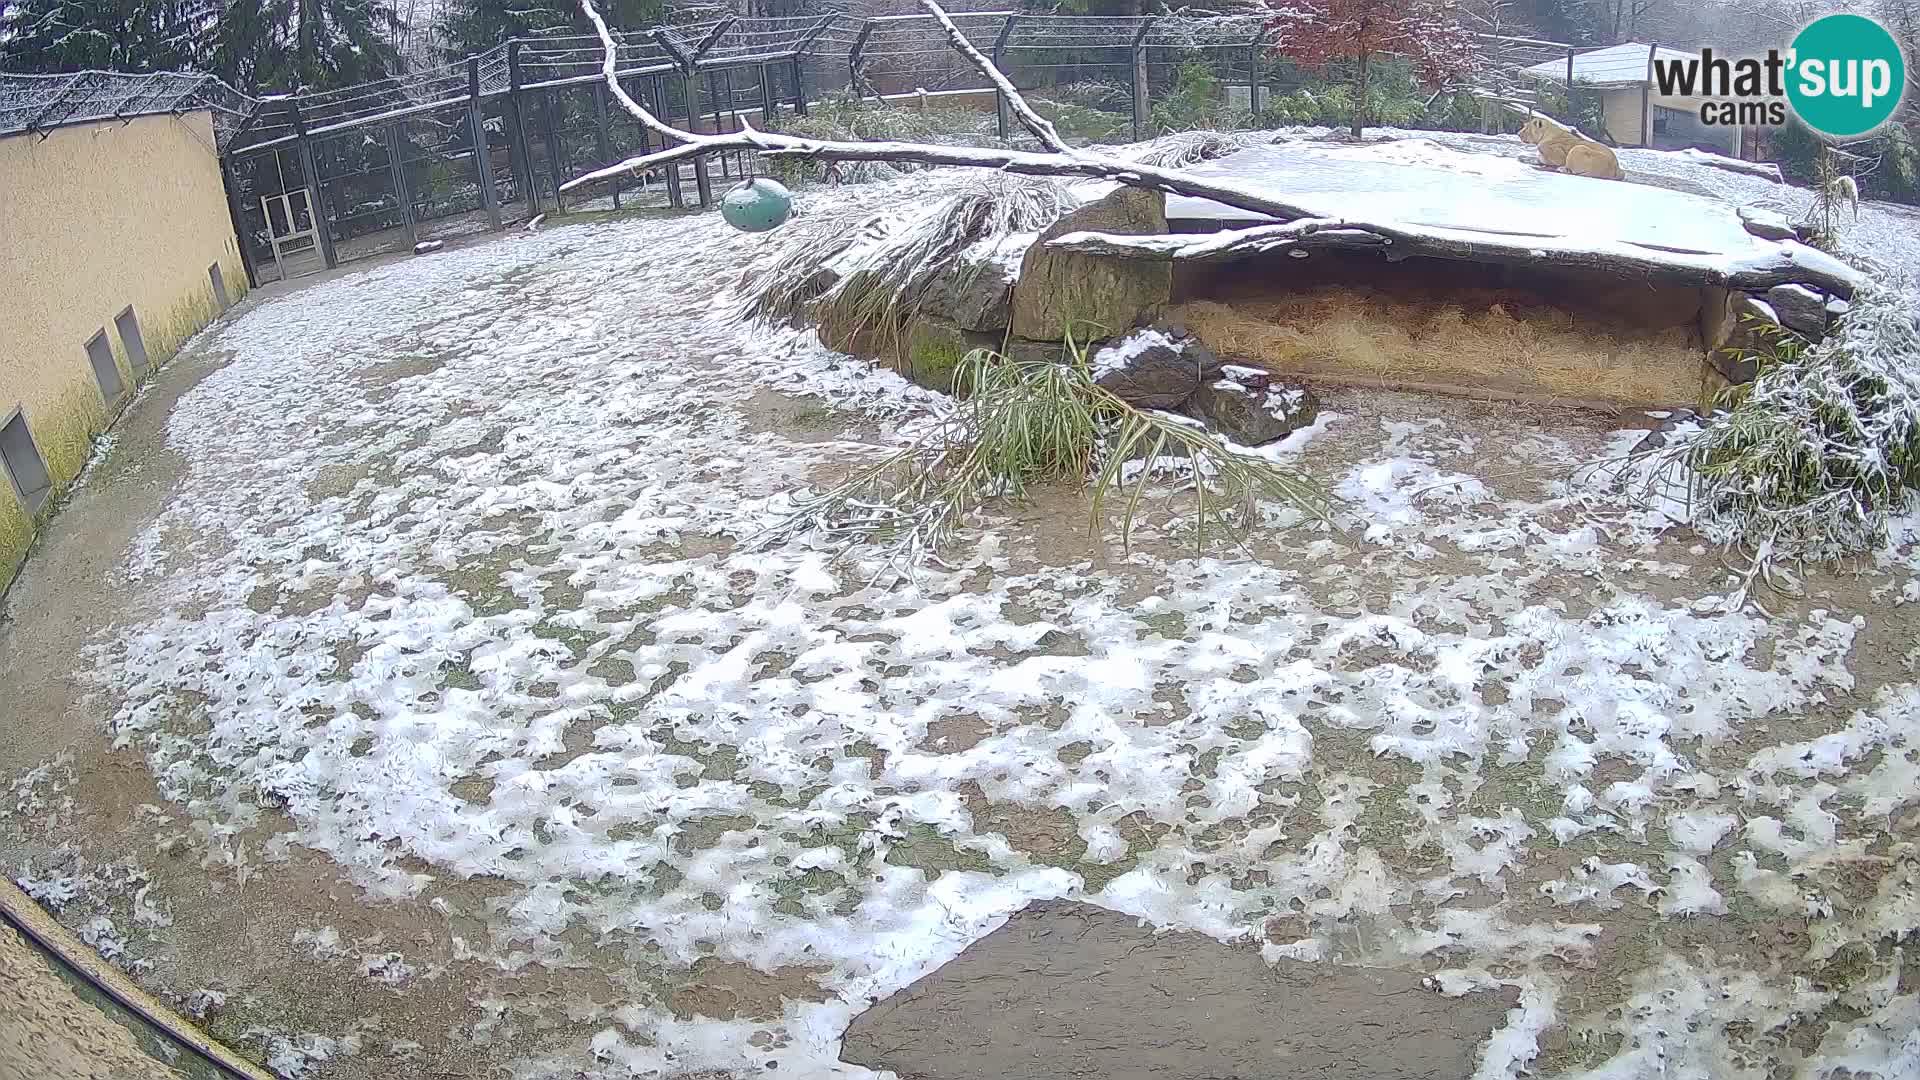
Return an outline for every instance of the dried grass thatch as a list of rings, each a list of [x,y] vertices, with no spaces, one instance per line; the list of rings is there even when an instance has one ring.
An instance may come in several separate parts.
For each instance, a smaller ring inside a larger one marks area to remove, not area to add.
[[[1172,314],[1220,353],[1279,372],[1393,386],[1459,390],[1546,401],[1611,405],[1687,404],[1697,402],[1713,388],[1702,381],[1711,370],[1684,331],[1633,332],[1605,326],[1557,308],[1508,296],[1430,296],[1343,285],[1277,294],[1241,295],[1227,302],[1197,301],[1177,307]]]
[[[875,339],[892,345],[908,319],[918,310],[930,286],[947,273],[976,245],[995,244],[1015,234],[1038,232],[1078,204],[1060,181],[992,173],[970,173],[953,186],[951,194],[918,210],[874,215],[843,214],[818,220],[790,234],[779,254],[751,271],[741,290],[744,317],[771,322],[818,325],[823,339],[838,346]]]

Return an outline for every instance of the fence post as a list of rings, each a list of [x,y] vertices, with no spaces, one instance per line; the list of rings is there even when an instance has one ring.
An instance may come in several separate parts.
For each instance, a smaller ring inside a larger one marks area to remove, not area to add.
[[[1263,50],[1267,27],[1263,24],[1256,32],[1249,45],[1249,103],[1250,113],[1257,118],[1261,110],[1260,95],[1260,77],[1263,58]]]
[[[250,289],[260,287],[260,281],[246,230],[242,203],[240,199],[240,185],[234,155],[230,153],[221,156],[219,160],[229,213],[244,271],[247,276]]]
[[[417,246],[419,239],[411,189],[407,179],[403,152],[404,144],[400,134],[400,125],[398,121],[390,121],[384,124],[384,136],[395,193],[401,209],[409,247]]]
[[[1570,45],[1567,52],[1566,91],[1566,101],[1567,121],[1569,126],[1578,127],[1578,114],[1574,100],[1574,71],[1575,51]]]
[[[613,155],[610,144],[607,96],[607,87],[604,81],[593,83],[596,125],[595,136],[596,153],[602,166],[612,163]],[[621,208],[619,180],[611,181],[614,210]]]
[[[521,41],[512,39],[507,45],[507,63],[509,83],[506,107],[504,111],[508,128],[510,166],[514,171],[516,184],[528,202],[528,210],[530,217],[539,213],[539,198],[534,178],[529,148],[526,136],[526,119],[522,104],[520,57]]]
[[[728,16],[691,52],[665,27],[655,28],[651,35],[669,55],[678,69],[683,92],[686,130],[698,133],[700,111],[697,58],[735,20]],[[703,209],[711,205],[711,184],[705,155],[696,155],[693,159],[697,194]],[[679,166],[677,161],[668,165],[677,178]]]
[[[468,84],[468,109],[478,181],[483,205],[487,212],[490,226],[493,231],[499,231],[503,225],[490,162],[490,156],[479,94],[479,62],[477,57],[470,57],[467,62]]]
[[[670,206],[674,208],[684,208],[686,204],[682,187],[679,162],[668,162],[663,168],[664,177]],[[668,117],[666,86],[662,77],[657,75],[652,78],[653,90],[653,99],[658,107],[657,116]],[[664,150],[668,145],[663,138],[662,147]]]
[[[870,20],[863,20],[861,27],[849,50],[848,56],[849,86],[859,100],[864,101],[866,96],[866,82],[862,72],[864,47],[872,31],[874,23]]]
[[[561,188],[564,182],[565,162],[564,140],[560,130],[554,102],[557,89],[549,87],[542,91],[542,111],[546,130],[549,167],[556,212],[564,212],[564,204]]]
[[[757,65],[761,96],[761,127],[770,128],[777,124],[778,117],[770,66],[764,62]]]
[[[1150,119],[1149,82],[1145,40],[1154,25],[1155,16],[1145,16],[1136,31],[1130,44],[1133,141],[1141,141],[1147,138],[1146,132]]]
[[[1009,39],[1019,17],[1017,14],[1009,14],[997,37],[992,50],[991,59],[995,68],[1006,74],[1006,70],[1003,64],[1003,55]],[[1011,122],[1011,112],[1010,105],[1004,94],[995,87],[997,129],[999,137],[1004,140],[1010,138]]]
[[[1640,146],[1652,148],[1652,140],[1650,86],[1654,78],[1654,63],[1658,48],[1657,43],[1651,43],[1649,47],[1646,78],[1642,83],[1641,106],[1641,133]]]
[[[685,57],[689,131],[697,131],[699,111],[699,81],[698,64],[702,56],[713,47],[738,19],[730,14],[722,19]],[[712,190],[707,159],[704,154],[694,157],[696,187],[701,207],[706,209],[712,205]],[[718,109],[716,105],[714,127],[717,134],[720,127]]]
[[[688,130],[698,132],[700,109],[699,78],[690,67],[682,77]],[[697,196],[701,208],[708,208],[711,204],[711,183],[705,155],[696,155],[693,160]],[[678,164],[673,162],[671,166],[677,170]]]
[[[806,94],[804,60],[818,38],[831,28],[838,16],[830,14],[819,19],[800,40],[789,60],[794,88],[794,103],[796,115],[805,116],[808,112]]]
[[[336,268],[338,264],[332,236],[324,186],[320,179],[311,143],[307,136],[305,123],[296,100],[289,98],[287,103],[303,177],[310,193],[310,210],[324,266],[328,269]]]

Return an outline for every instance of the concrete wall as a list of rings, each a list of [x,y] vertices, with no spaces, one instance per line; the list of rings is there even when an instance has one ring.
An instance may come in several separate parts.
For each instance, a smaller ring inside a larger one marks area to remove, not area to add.
[[[1619,146],[1642,146],[1642,93],[1639,87],[1626,90],[1607,90],[1602,95],[1603,117],[1607,133]]]
[[[1648,102],[1652,110],[1671,111],[1666,120],[1669,130],[1664,133],[1653,133],[1652,145],[1664,149],[1698,146],[1711,146],[1723,153],[1738,156],[1740,144],[1740,129],[1736,127],[1719,127],[1703,125],[1698,121],[1699,108],[1712,98],[1671,96],[1650,92]],[[1605,90],[1602,97],[1603,115],[1607,133],[1619,146],[1627,147],[1647,145],[1642,141],[1642,90],[1638,87]],[[1649,127],[1654,117],[1647,117]]]
[[[238,300],[248,286],[228,215],[209,112],[85,124],[0,137],[0,424],[19,407],[53,481],[53,495],[39,509],[43,516],[83,467],[93,436],[107,428],[136,390],[136,378],[114,318],[131,304],[137,317],[152,371],[173,355],[187,338],[219,314],[207,268],[220,264],[230,299]],[[9,582],[29,546],[36,523],[10,485],[0,479],[0,589]],[[85,352],[86,341],[104,328],[126,389],[117,402],[105,402]]]

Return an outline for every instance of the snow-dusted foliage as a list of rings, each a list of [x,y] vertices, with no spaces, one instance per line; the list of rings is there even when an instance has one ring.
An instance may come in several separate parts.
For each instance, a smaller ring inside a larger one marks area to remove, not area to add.
[[[1695,523],[1710,539],[1747,549],[1761,560],[1785,556],[1825,559],[1867,553],[1886,541],[1890,517],[1911,507],[1920,479],[1920,318],[1910,294],[1872,283],[1857,294],[1848,313],[1824,340],[1807,348],[1785,343],[1752,383],[1738,391],[1730,410],[1678,445],[1677,454],[1690,468]]]
[[[1441,84],[1471,72],[1479,57],[1474,40],[1461,23],[1456,6],[1447,0],[1292,0],[1268,22],[1269,40],[1274,51],[1306,67],[1319,69],[1337,61],[1356,61],[1356,97],[1359,102],[1352,129],[1357,137],[1364,122],[1368,61],[1374,54],[1389,53],[1406,57],[1419,75],[1430,83]]]
[[[1016,261],[1038,231],[1078,204],[1078,199],[1059,181],[985,172],[960,175],[959,182],[934,186],[934,192],[953,192],[929,203],[927,184],[920,184],[915,205],[903,210],[896,202],[880,213],[865,213],[865,203],[842,206],[780,236],[778,255],[757,264],[742,287],[743,312],[748,318],[777,322],[804,320],[828,326],[842,342],[871,331],[892,331],[918,308],[929,287],[964,259],[997,259],[1004,246]]]

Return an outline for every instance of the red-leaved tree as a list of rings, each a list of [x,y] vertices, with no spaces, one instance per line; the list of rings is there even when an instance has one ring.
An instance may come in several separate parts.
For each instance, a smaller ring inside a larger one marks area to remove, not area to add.
[[[1332,61],[1349,60],[1355,62],[1355,108],[1351,133],[1358,140],[1365,124],[1369,63],[1374,54],[1394,54],[1409,58],[1417,75],[1431,85],[1443,85],[1469,73],[1476,64],[1475,42],[1461,22],[1454,0],[1290,0],[1285,11],[1277,13],[1268,23],[1268,34],[1275,51],[1310,69],[1323,69]]]

